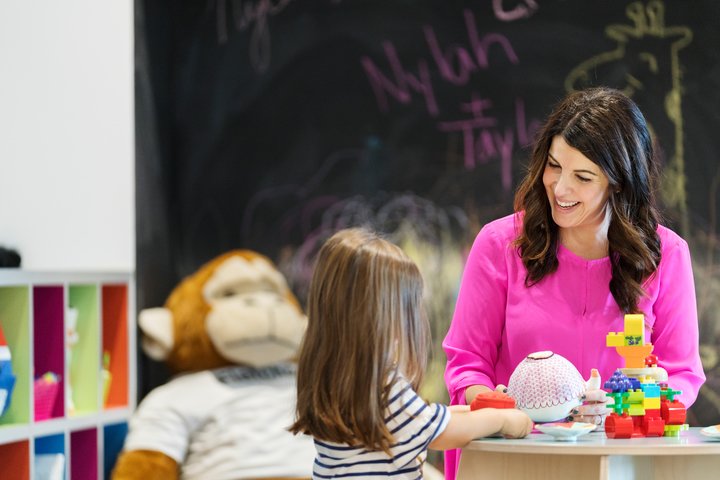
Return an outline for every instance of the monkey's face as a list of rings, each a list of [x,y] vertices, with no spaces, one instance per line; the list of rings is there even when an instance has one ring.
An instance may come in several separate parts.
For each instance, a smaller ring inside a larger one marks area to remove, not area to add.
[[[290,359],[295,356],[307,324],[307,319],[295,303],[282,275],[268,263],[260,258],[250,260],[240,257],[231,257],[218,267],[203,289],[203,295],[210,308],[206,321],[206,329],[212,343],[220,355],[233,362],[255,366],[263,366]]]

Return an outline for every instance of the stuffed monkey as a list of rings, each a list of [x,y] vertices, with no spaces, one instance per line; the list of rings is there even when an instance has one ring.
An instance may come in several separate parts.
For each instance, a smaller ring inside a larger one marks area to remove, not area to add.
[[[304,436],[294,436],[286,430],[293,422],[296,392],[294,359],[308,321],[282,275],[268,259],[252,251],[236,250],[214,259],[178,285],[167,299],[165,307],[143,310],[138,317],[143,349],[152,359],[165,361],[177,375],[148,394],[130,420],[128,436],[113,473],[113,480],[137,479],[150,480],[178,479],[307,478],[311,476],[315,451],[311,438]]]

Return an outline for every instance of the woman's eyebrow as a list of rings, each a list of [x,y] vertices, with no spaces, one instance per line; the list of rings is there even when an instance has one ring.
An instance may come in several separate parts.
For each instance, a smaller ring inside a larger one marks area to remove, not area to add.
[[[582,169],[576,169],[578,170],[574,170],[574,172],[579,173],[584,172],[582,173],[587,173],[597,177],[598,175],[597,173],[590,170]],[[559,163],[557,159],[549,152],[548,151],[548,156],[557,163]]]

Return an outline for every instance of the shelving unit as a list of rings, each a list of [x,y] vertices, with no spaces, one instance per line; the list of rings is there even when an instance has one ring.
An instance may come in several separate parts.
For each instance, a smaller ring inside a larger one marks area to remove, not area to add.
[[[9,269],[0,271],[0,323],[12,356],[12,367],[16,380],[8,409],[0,418],[0,478],[27,480],[39,477],[41,464],[61,468],[65,478],[73,480],[94,480],[108,477],[127,432],[127,422],[135,407],[136,391],[135,339],[134,322],[134,282],[131,273],[43,273]],[[51,388],[35,390],[35,380],[43,376],[59,380]],[[75,317],[75,337],[68,333]]]

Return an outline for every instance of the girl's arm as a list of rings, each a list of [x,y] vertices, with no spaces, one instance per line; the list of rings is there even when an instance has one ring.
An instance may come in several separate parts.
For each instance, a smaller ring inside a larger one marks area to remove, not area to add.
[[[512,438],[522,438],[529,434],[533,427],[533,422],[525,413],[515,409],[504,409],[484,408],[472,411],[467,406],[463,408],[450,407],[449,412],[451,416],[446,429],[429,444],[429,448],[436,450],[444,450],[456,448],[461,448],[474,439],[497,434]]]

